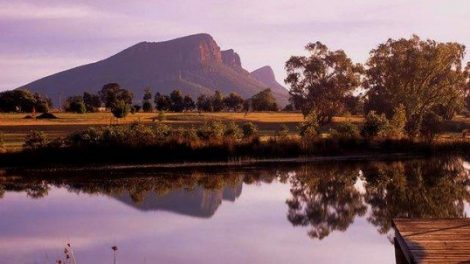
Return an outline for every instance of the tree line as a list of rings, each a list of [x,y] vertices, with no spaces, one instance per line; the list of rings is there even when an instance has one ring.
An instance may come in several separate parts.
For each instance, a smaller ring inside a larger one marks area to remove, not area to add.
[[[190,95],[185,95],[179,90],[173,90],[170,94],[166,95],[157,92],[154,96],[150,88],[146,88],[142,100],[142,104],[132,104],[134,96],[130,91],[120,87],[117,83],[105,84],[97,94],[93,94],[86,92],[81,96],[72,96],[67,98],[64,107],[64,111],[79,113],[92,112],[96,112],[103,106],[111,110],[116,117],[126,116],[128,112],[137,112],[141,111],[146,112],[162,111],[179,112],[190,111],[211,112],[231,111],[235,112],[242,111],[278,111],[277,103],[270,89],[266,89],[256,94],[248,99],[244,99],[239,95],[233,92],[225,97],[219,90],[215,91],[213,95],[200,94],[195,101]]]

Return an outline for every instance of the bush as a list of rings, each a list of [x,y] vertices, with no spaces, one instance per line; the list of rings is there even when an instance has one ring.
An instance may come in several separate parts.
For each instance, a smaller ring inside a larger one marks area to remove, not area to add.
[[[122,100],[120,100],[112,107],[111,111],[113,115],[117,118],[123,118],[127,116],[131,109],[130,108],[129,104]]]
[[[224,136],[233,139],[240,139],[243,135],[243,133],[239,126],[234,122],[233,121],[228,123],[227,124],[225,128],[224,135]]]
[[[365,122],[361,131],[361,135],[366,138],[368,139],[372,139],[384,133],[388,128],[389,124],[387,119],[384,114],[380,115],[376,115],[375,111],[370,111],[367,115],[365,119]]]
[[[343,122],[345,123],[340,123],[336,128],[332,134],[333,137],[342,138],[349,138],[347,139],[357,138],[360,136],[360,132],[358,126],[350,122]]]
[[[46,147],[47,146],[49,141],[48,140],[46,135],[41,131],[31,131],[26,135],[23,147],[26,150],[35,150]]]
[[[244,138],[252,138],[257,136],[258,134],[258,130],[257,126],[254,123],[250,122],[246,122],[248,123],[244,123],[242,127],[243,135]]]
[[[278,130],[276,132],[276,136],[282,139],[286,139],[288,137],[289,133],[289,128],[284,124],[282,124]]]
[[[215,139],[222,139],[225,133],[225,126],[222,122],[218,121],[211,121],[206,123],[197,130],[197,134],[199,138],[204,140]]]

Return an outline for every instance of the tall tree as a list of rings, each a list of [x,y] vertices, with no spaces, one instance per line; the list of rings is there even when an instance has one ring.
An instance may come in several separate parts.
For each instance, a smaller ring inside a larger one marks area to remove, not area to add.
[[[146,112],[152,112],[153,110],[153,106],[151,102],[152,96],[151,90],[148,88],[146,88],[144,92],[142,107],[143,111]]]
[[[211,112],[213,111],[212,102],[211,98],[203,94],[197,98],[197,102],[196,104],[198,111],[203,112]]]
[[[94,94],[86,92],[84,92],[83,97],[83,101],[87,112],[96,112],[101,105],[102,103],[99,95]]]
[[[219,112],[223,110],[224,108],[224,98],[222,94],[219,90],[216,90],[213,96],[211,97],[213,110],[215,112]]]
[[[171,109],[169,110],[176,112],[182,112],[184,109],[184,98],[180,90],[175,90],[170,93],[171,104]]]
[[[277,111],[278,107],[275,99],[272,94],[271,89],[268,88],[254,95],[251,99],[251,106],[254,111]]]
[[[365,108],[366,112],[373,111],[380,113],[385,113],[388,118],[392,117],[394,109],[401,104],[405,107],[407,122],[406,128],[409,135],[414,136],[419,134],[424,117],[438,107],[443,106],[448,109],[463,104],[463,98],[466,72],[462,66],[462,61],[465,51],[465,47],[458,43],[441,43],[431,40],[421,40],[417,35],[409,39],[389,40],[371,51],[363,87],[367,89]]]
[[[187,111],[191,111],[195,109],[196,107],[196,105],[191,96],[187,95],[185,95],[183,100],[184,106],[184,110]]]
[[[316,42],[307,44],[306,49],[310,53],[308,57],[304,56],[293,56],[287,61],[285,66],[288,75],[284,82],[291,85],[290,96],[290,101],[294,104],[296,108],[302,111],[305,117],[310,111],[315,111],[320,125],[331,122],[333,116],[341,113],[344,107],[344,98],[360,86],[360,75],[363,67],[359,64],[354,64],[343,50],[330,51],[327,46],[320,42]]]
[[[121,88],[119,84],[115,83],[108,83],[110,84],[105,84],[99,92],[100,99],[106,104],[104,105],[108,108],[113,108],[113,107],[118,101],[122,101],[127,104],[132,105],[133,95],[131,91]]]

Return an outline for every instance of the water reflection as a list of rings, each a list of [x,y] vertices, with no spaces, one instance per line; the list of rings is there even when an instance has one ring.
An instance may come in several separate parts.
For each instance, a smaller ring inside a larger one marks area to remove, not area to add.
[[[23,194],[31,199],[40,200],[60,190],[84,196],[104,196],[115,202],[124,204],[137,212],[143,213],[164,211],[180,215],[212,220],[226,203],[233,204],[234,208],[239,206],[243,209],[236,226],[240,231],[251,226],[257,231],[263,220],[253,221],[258,216],[263,217],[271,210],[281,209],[281,217],[276,220],[297,227],[303,227],[309,238],[323,243],[335,234],[345,232],[364,219],[374,229],[376,234],[385,234],[391,231],[391,220],[395,217],[444,217],[455,218],[466,217],[465,205],[470,201],[470,166],[459,157],[425,160],[414,160],[379,162],[335,162],[300,165],[221,169],[171,170],[149,170],[93,172],[77,172],[73,173],[45,172],[28,173],[10,172],[0,178],[0,198],[4,199],[14,193]],[[250,208],[250,199],[259,199],[261,196],[276,200],[276,204],[260,203]],[[286,187],[287,192],[271,192],[261,191],[272,185]],[[9,228],[9,233],[14,233],[19,226],[15,225]],[[243,196],[247,201],[239,203]],[[219,236],[208,232],[207,236]],[[0,226],[0,231],[8,228]],[[268,239],[262,243],[271,243]]]
[[[352,224],[356,215],[363,216],[366,212],[366,208],[361,195],[354,185],[359,174],[357,167],[348,165],[340,166],[319,165],[314,167],[306,166],[296,171],[295,175],[290,180],[292,198],[287,199],[288,211],[288,220],[295,226],[310,226],[308,233],[309,237],[321,239],[329,235],[332,231],[337,230],[344,231]]]

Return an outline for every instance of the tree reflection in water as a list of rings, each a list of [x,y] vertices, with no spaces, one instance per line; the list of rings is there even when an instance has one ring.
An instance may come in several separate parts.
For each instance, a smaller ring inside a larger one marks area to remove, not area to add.
[[[353,222],[356,215],[363,216],[366,211],[366,207],[363,202],[361,195],[354,185],[359,174],[357,169],[348,165],[344,166],[331,166],[331,164],[324,166],[308,166],[296,171],[296,175],[290,179],[292,197],[287,200],[288,209],[288,220],[295,226],[309,226],[308,235],[312,238],[322,239],[335,230],[345,231]]]
[[[470,200],[470,191],[469,172],[464,169],[463,160],[457,158],[442,158],[444,159],[416,160],[403,162],[377,163],[371,163],[363,167],[363,171],[366,181],[366,187],[365,202],[371,206],[371,212],[368,218],[369,222],[377,226],[379,233],[387,233],[391,228],[391,219],[398,217],[449,218],[458,218],[465,217],[464,202]]]
[[[35,175],[30,172],[25,176],[0,175],[0,199],[7,192],[25,192],[30,198],[40,198],[47,195],[51,187],[65,188],[73,193],[100,194],[110,196],[141,210],[172,209],[172,207],[180,207],[175,212],[201,217],[212,217],[223,199],[233,201],[242,193],[242,185],[278,182],[289,184],[290,194],[286,201],[288,207],[287,218],[292,225],[307,227],[309,236],[313,239],[323,239],[335,231],[345,231],[354,221],[356,217],[365,216],[383,234],[391,230],[391,220],[396,217],[465,217],[464,203],[470,201],[470,173],[464,167],[462,158],[453,158],[383,162],[351,162],[321,163],[276,167],[223,169],[205,168],[181,171],[125,171],[87,172],[85,177],[82,172],[64,174],[52,172]],[[364,186],[358,189],[357,182],[364,182]]]

